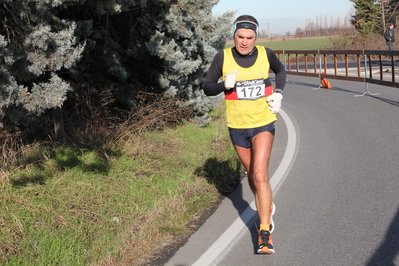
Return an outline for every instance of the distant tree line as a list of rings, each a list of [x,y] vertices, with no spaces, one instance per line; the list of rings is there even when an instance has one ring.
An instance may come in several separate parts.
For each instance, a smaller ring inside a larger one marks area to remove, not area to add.
[[[301,27],[296,28],[295,32],[288,31],[283,34],[283,36],[293,36],[297,38],[310,37],[322,36],[341,35],[349,34],[354,32],[354,27],[350,23],[350,19],[346,15],[342,21],[341,18],[337,18],[325,16],[323,17],[320,15],[313,20],[309,18],[305,22],[305,28],[299,28]],[[282,36],[279,34],[273,36],[269,34],[267,30],[264,29],[259,32],[260,37],[269,37]]]
[[[332,15],[329,19],[327,16],[321,17],[323,16],[319,16],[314,20],[310,19],[306,20],[305,28],[297,28],[295,32],[295,37],[308,37],[323,36],[340,35],[349,34],[354,32],[354,26],[350,25],[348,16],[345,16],[343,20],[339,18],[334,19]]]
[[[83,97],[100,97],[105,91],[112,100],[102,108],[122,108],[133,111],[139,108],[140,102],[136,99],[141,92],[160,94],[166,97],[174,97],[180,106],[191,106],[198,120],[207,123],[207,113],[214,104],[200,89],[200,84],[215,53],[224,47],[226,38],[230,33],[231,21],[235,13],[229,12],[217,17],[212,15],[211,10],[218,0],[39,0],[0,0],[0,129],[5,130],[17,127],[33,135],[43,131],[54,139],[62,141],[66,138],[62,119],[73,106],[79,105]],[[52,126],[48,127],[48,121],[52,121]]]
[[[290,32],[286,32],[285,36],[306,37],[338,35],[344,35],[356,33],[366,36],[372,34],[382,34],[387,27],[388,22],[395,25],[399,25],[399,0],[347,0],[353,2],[354,14],[344,17],[343,21],[341,18],[325,17],[318,16],[315,20],[310,19],[306,20],[306,24],[304,28],[296,28],[294,35]],[[262,31],[261,36],[267,37],[268,35],[267,31]]]

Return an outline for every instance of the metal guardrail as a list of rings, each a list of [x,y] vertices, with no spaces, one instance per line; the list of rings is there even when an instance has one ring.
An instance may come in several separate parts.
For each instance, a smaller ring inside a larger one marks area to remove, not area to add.
[[[395,61],[395,57],[399,58],[399,51],[379,50],[273,50],[281,61],[285,63],[287,74],[309,76],[329,79],[337,79],[370,83],[399,88],[399,82],[396,81],[396,71],[399,79],[399,66],[396,70]]]

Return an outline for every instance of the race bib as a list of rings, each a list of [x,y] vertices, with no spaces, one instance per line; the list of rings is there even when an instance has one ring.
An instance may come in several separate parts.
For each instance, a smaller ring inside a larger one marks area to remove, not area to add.
[[[239,81],[236,84],[236,88],[237,96],[239,100],[254,100],[265,97],[265,84],[264,79],[257,79],[253,80]]]

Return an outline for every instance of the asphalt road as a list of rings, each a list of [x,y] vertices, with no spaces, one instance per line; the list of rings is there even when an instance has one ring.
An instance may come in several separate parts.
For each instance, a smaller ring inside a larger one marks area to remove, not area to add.
[[[206,222],[174,255],[166,264],[175,266],[192,265],[316,265],[399,265],[399,89],[369,84],[367,90],[378,95],[363,94],[366,90],[365,83],[331,80],[332,89],[316,89],[320,84],[318,79],[289,75],[283,101],[283,109],[278,116],[275,141],[270,166],[271,181],[276,208],[273,238],[276,255],[255,255],[257,233],[255,225],[257,221],[252,195],[245,179],[235,192],[222,201],[218,209]]]

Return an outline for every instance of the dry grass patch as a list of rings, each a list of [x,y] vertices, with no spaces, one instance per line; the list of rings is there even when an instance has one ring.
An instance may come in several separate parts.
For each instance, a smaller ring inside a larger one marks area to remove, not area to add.
[[[123,124],[116,138],[105,140],[100,147],[92,148],[88,145],[83,147],[52,146],[45,142],[37,142],[16,150],[16,167],[3,168],[0,173],[1,197],[0,219],[2,233],[0,237],[0,260],[2,264],[15,265],[35,264],[82,265],[142,265],[165,259],[152,253],[154,243],[164,246],[165,252],[159,252],[166,255],[197,228],[200,220],[219,199],[221,190],[226,191],[225,184],[237,183],[235,171],[239,168],[235,159],[235,152],[231,153],[231,148],[224,122],[220,122],[221,116],[216,115],[213,122],[205,128],[199,128],[189,123],[154,130],[134,129],[134,125]],[[223,184],[215,185],[219,176],[224,176]],[[209,168],[209,161],[214,162],[215,169]],[[152,115],[148,125],[156,123]]]

